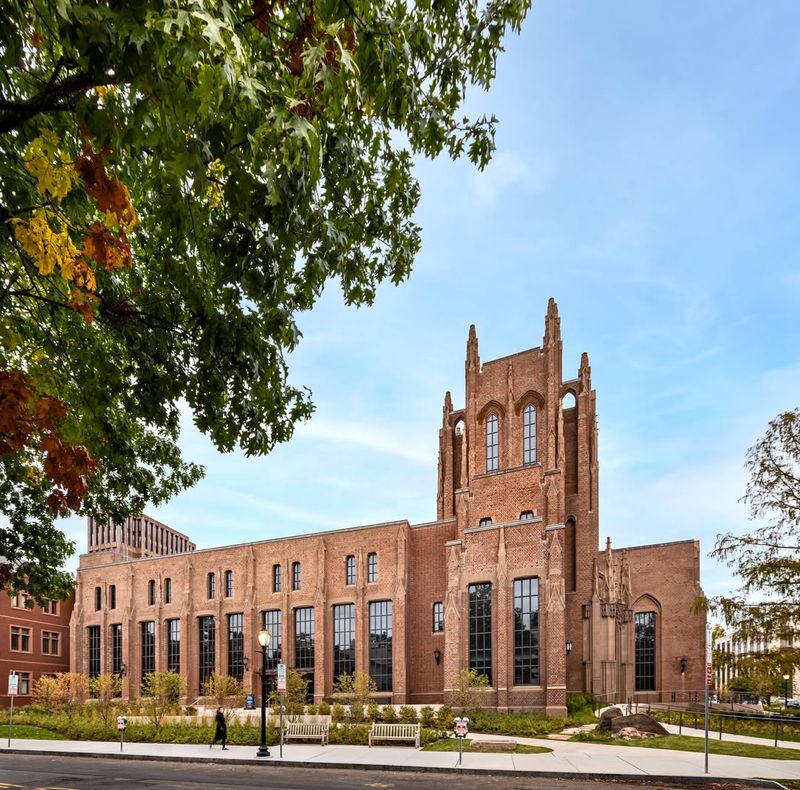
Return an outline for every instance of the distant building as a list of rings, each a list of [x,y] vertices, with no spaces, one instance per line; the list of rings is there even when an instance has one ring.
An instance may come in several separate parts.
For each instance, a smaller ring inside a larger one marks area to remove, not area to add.
[[[76,609],[72,621],[74,669],[91,675],[126,668],[124,694],[137,696],[144,674],[155,669],[176,669],[186,678],[189,699],[199,696],[204,680],[214,671],[242,678],[246,691],[256,691],[260,657],[255,636],[265,624],[273,635],[267,659],[271,674],[282,661],[308,678],[310,698],[319,701],[330,696],[337,676],[357,670],[370,672],[386,702],[427,704],[444,701],[460,668],[472,667],[490,679],[488,704],[503,709],[528,708],[563,716],[567,691],[591,691],[607,698],[658,697],[680,688],[700,688],[704,680],[704,617],[691,611],[699,594],[699,542],[691,540],[612,550],[610,541],[599,551],[599,473],[597,424],[588,355],[582,355],[576,378],[562,377],[562,344],[557,306],[549,301],[542,346],[481,364],[475,327],[470,328],[466,357],[465,406],[455,409],[447,392],[442,413],[435,522],[411,525],[406,520],[196,551],[188,539],[143,516],[141,521],[158,525],[155,556],[134,556],[130,525],[97,535],[97,525],[90,523],[90,550],[80,560]],[[646,513],[641,513],[642,534],[650,536]]]
[[[70,661],[70,634],[69,625],[73,610],[74,594],[64,601],[49,601],[46,607],[35,606],[28,608],[27,603],[29,599],[26,593],[10,594],[0,590],[0,692],[0,704],[8,707],[10,700],[8,693],[8,678],[11,673],[18,674],[18,694],[15,700],[15,707],[31,703],[34,682],[43,675],[69,671]]]
[[[757,639],[739,640],[735,639],[732,631],[727,630],[715,641],[714,660],[715,665],[714,670],[717,687],[722,690],[726,690],[730,680],[742,674],[739,665],[740,659],[763,653],[768,653],[793,648],[794,644],[791,640],[786,639],[761,637]],[[792,697],[793,693],[800,693],[800,667],[796,667],[790,674],[790,679],[788,683],[788,696]],[[779,683],[780,689],[784,687]]]

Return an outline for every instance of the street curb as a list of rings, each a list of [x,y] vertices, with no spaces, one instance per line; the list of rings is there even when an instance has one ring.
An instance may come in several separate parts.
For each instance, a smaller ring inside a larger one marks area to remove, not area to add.
[[[217,765],[269,765],[293,768],[340,770],[353,770],[412,773],[429,773],[459,775],[485,775],[578,780],[586,782],[622,782],[643,785],[657,784],[661,786],[672,784],[694,785],[725,784],[736,786],[785,790],[779,782],[765,779],[743,779],[726,777],[641,774],[589,774],[573,772],[483,769],[479,768],[451,768],[435,766],[423,766],[331,763],[296,761],[271,762],[263,758],[226,758],[128,754],[106,753],[80,753],[49,750],[45,752],[38,750],[2,748],[0,752],[12,754],[99,759],[135,760],[178,763],[213,763]]]

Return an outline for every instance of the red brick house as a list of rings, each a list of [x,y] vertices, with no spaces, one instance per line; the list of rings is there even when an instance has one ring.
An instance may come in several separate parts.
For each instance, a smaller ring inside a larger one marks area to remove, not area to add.
[[[501,709],[531,708],[563,716],[567,691],[588,691],[620,699],[702,687],[705,619],[691,610],[699,594],[699,542],[691,540],[621,549],[599,547],[599,454],[594,392],[587,354],[583,354],[574,379],[562,375],[562,346],[557,306],[549,301],[542,346],[481,364],[474,326],[467,343],[464,407],[454,408],[450,393],[445,394],[440,433],[436,521],[411,525],[406,520],[196,551],[187,538],[154,521],[156,535],[133,524],[104,526],[100,543],[96,524],[90,523],[90,546],[80,563],[74,619],[72,669],[93,674],[127,668],[124,694],[138,695],[144,672],[173,667],[185,676],[190,698],[199,695],[203,679],[215,671],[242,677],[246,689],[257,691],[258,654],[256,635],[265,624],[273,635],[267,662],[272,672],[280,661],[306,674],[314,700],[330,697],[336,676],[355,670],[369,671],[386,699],[398,704],[443,702],[459,669],[469,666],[488,676],[491,688],[488,703]],[[142,556],[143,539],[151,548],[151,556]]]
[[[18,694],[15,700],[15,707],[31,703],[34,682],[43,675],[69,671],[70,661],[70,633],[69,626],[74,604],[74,594],[64,601],[50,601],[46,607],[35,606],[28,608],[28,596],[23,593],[13,595],[0,591],[0,703],[7,707],[11,704],[8,692],[8,680],[11,673],[18,674]]]

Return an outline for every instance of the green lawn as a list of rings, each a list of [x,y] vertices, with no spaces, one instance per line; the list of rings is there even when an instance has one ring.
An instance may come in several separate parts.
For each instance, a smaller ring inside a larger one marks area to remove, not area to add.
[[[583,733],[570,739],[584,742],[625,746],[695,752],[704,752],[705,747],[704,738],[680,735],[667,735],[648,739],[631,741],[600,736],[593,733]],[[721,755],[749,757],[767,759],[800,760],[800,749],[793,749],[757,744],[743,743],[728,741],[709,740],[709,753]]]
[[[63,736],[59,734],[43,728],[31,725],[21,724],[12,726],[12,740],[16,738],[25,739],[60,740],[64,740]],[[8,738],[8,725],[7,724],[0,726],[0,736],[3,740]]]
[[[459,752],[458,739],[454,738],[449,738],[436,741],[423,747],[421,751],[452,752]],[[552,749],[545,747],[521,744],[517,744],[515,750],[507,753],[522,754],[527,754],[548,753],[553,751]],[[480,750],[470,748],[471,739],[464,739],[463,750],[464,753],[490,753],[492,752],[501,753],[500,749],[485,748]]]

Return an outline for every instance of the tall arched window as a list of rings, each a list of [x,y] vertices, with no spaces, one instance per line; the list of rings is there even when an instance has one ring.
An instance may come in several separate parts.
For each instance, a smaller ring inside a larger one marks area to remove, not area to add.
[[[641,691],[656,690],[656,611],[647,611],[634,613],[635,668],[635,691]]]
[[[527,404],[523,411],[523,464],[528,465],[536,463],[537,449],[536,435],[537,421],[536,407],[532,404]]]
[[[498,471],[499,467],[499,421],[496,412],[491,412],[486,419],[486,472]]]

